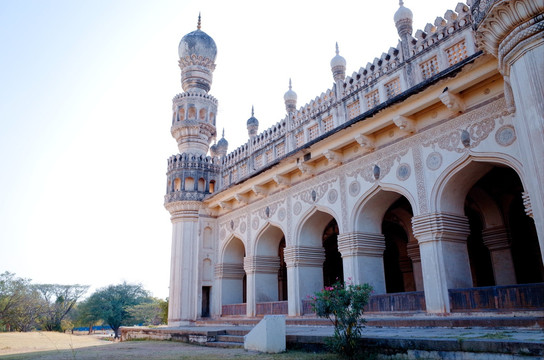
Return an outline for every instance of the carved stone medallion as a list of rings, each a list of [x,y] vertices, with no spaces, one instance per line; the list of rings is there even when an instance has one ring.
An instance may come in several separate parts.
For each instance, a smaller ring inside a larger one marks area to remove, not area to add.
[[[259,225],[259,221],[258,217],[254,216],[256,217],[253,218],[252,225],[253,230],[257,230],[257,229]]]
[[[349,192],[352,197],[354,197],[358,195],[360,191],[360,186],[359,182],[355,181],[354,181],[350,183],[349,188]]]
[[[245,222],[242,222],[240,225],[240,229],[241,233],[245,233],[247,226]]]
[[[331,189],[328,194],[328,201],[330,204],[334,204],[336,201],[338,197],[338,193],[335,189]]]
[[[294,205],[293,208],[293,214],[295,215],[299,215],[302,209],[302,207],[301,203],[297,201]]]
[[[285,208],[280,208],[278,212],[278,218],[281,222],[282,221],[284,220],[286,216],[286,212]]]
[[[514,127],[510,125],[505,125],[498,129],[495,136],[495,139],[498,144],[505,147],[510,145],[516,140],[516,136]]]
[[[408,179],[410,177],[411,173],[411,168],[409,164],[403,163],[398,166],[396,175],[399,180],[404,181]]]
[[[442,164],[442,156],[440,153],[436,152],[432,152],[427,156],[426,163],[427,167],[431,170],[437,170]]]

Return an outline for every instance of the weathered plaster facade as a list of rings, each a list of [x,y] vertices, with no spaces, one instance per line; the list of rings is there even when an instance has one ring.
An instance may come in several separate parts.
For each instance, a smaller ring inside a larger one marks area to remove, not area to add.
[[[207,151],[215,134],[216,99],[209,95],[216,50],[212,39],[199,29],[183,38],[180,45],[183,93],[173,99],[172,133],[181,152],[168,160],[168,182],[165,204],[173,223],[169,321],[172,326],[204,316],[222,316],[223,305],[238,304],[246,316],[258,315],[258,303],[286,301],[289,316],[303,315],[303,300],[337,277],[373,286],[376,294],[423,290],[427,313],[451,312],[448,290],[486,285],[505,285],[544,281],[542,264],[544,243],[544,0],[489,1],[462,3],[412,35],[411,11],[401,5],[394,18],[399,34],[399,44],[350,76],[345,76],[346,62],[338,52],[330,63],[335,85],[304,106],[296,108],[296,93],[290,88],[284,97],[288,114],[277,124],[259,134],[257,118],[248,119],[248,142],[228,154],[225,137]]]

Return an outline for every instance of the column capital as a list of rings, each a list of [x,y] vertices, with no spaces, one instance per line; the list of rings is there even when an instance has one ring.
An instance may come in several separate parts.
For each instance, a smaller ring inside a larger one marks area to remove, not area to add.
[[[408,257],[413,261],[411,262],[420,262],[421,260],[419,245],[416,240],[416,242],[408,242],[407,247],[407,253]]]
[[[165,208],[170,212],[171,216],[171,222],[173,223],[183,221],[197,221],[198,217],[199,211],[202,205],[202,203],[198,201],[177,201],[173,202],[165,203]]]
[[[508,76],[511,64],[526,51],[544,42],[542,34],[544,30],[544,2],[540,0],[536,1],[516,0],[500,0],[480,1],[476,0],[473,4],[471,10],[474,21],[474,27],[476,31],[476,38],[478,45],[499,59],[499,68],[503,75]]]
[[[287,268],[296,267],[322,267],[325,259],[325,252],[324,248],[296,246],[287,246],[284,250],[284,257],[286,264]]]
[[[461,242],[465,243],[470,232],[468,218],[463,215],[444,213],[432,213],[415,216],[412,219],[413,234],[417,239],[419,244],[432,241],[440,241]]]
[[[260,273],[277,274],[280,267],[280,262],[278,256],[249,256],[244,258],[244,269],[246,273]]]
[[[482,232],[482,237],[484,245],[489,249],[489,251],[501,250],[510,248],[510,235],[507,229],[503,226],[498,226],[490,228],[484,229]]]
[[[220,263],[215,265],[215,274],[216,278],[223,279],[227,278],[230,279],[242,279],[245,274],[244,268],[242,264]]]
[[[345,233],[338,235],[338,249],[342,256],[342,257],[357,256],[367,256],[382,257],[385,249],[385,239],[384,235],[377,233],[353,232]]]

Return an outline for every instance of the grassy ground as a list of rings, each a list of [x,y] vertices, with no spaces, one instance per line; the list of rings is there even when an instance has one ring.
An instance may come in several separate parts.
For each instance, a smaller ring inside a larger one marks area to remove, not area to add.
[[[153,360],[195,359],[199,360],[216,359],[232,359],[247,360],[251,359],[266,360],[304,360],[317,359],[327,360],[338,359],[334,354],[319,354],[296,351],[290,351],[280,354],[262,354],[246,351],[242,349],[228,349],[214,348],[182,343],[163,341],[148,341],[114,342],[101,340],[93,336],[82,335],[78,336],[72,336],[67,334],[31,332],[33,333],[0,333],[0,360],[10,359],[65,360],[117,359],[122,360],[146,359]]]

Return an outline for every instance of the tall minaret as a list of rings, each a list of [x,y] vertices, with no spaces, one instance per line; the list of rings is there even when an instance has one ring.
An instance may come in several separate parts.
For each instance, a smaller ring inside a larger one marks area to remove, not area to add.
[[[171,133],[177,142],[179,153],[168,160],[167,184],[167,193],[165,197],[165,207],[170,212],[173,229],[172,238],[168,323],[172,326],[178,326],[194,320],[201,316],[202,310],[198,301],[202,287],[198,273],[201,263],[199,252],[201,242],[200,219],[200,211],[204,197],[214,191],[219,177],[219,160],[216,156],[212,157],[207,156],[210,143],[216,136],[215,124],[217,109],[217,100],[207,93],[211,87],[217,49],[214,40],[201,30],[201,23],[199,14],[197,29],[183,37],[179,44],[179,65],[181,69],[181,84],[184,92],[173,98],[173,118]]]

